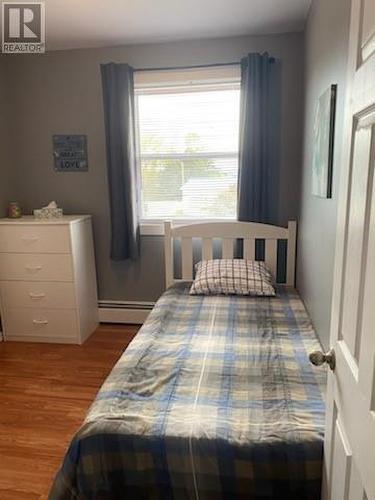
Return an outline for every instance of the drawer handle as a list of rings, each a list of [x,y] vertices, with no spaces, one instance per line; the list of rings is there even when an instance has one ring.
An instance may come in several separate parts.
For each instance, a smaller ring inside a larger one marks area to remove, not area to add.
[[[36,236],[24,236],[20,239],[22,239],[22,241],[27,242],[34,242],[39,240],[40,239]]]
[[[30,292],[29,295],[30,298],[34,300],[40,299],[45,297],[47,295],[44,293],[36,293]]]
[[[41,270],[42,268],[42,266],[41,265],[35,266],[27,265],[26,268],[27,271],[32,272],[37,272]]]
[[[48,324],[48,320],[36,319],[34,319],[33,322],[33,324],[38,325],[46,325]]]

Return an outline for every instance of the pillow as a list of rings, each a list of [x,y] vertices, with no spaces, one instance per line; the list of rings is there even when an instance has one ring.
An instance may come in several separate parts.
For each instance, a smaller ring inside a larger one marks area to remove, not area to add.
[[[190,290],[190,295],[206,295],[229,294],[240,295],[263,296],[275,296],[275,289],[273,285],[273,278],[266,264],[260,261],[253,261],[241,259],[216,259],[200,261],[195,267],[196,273],[195,278]]]

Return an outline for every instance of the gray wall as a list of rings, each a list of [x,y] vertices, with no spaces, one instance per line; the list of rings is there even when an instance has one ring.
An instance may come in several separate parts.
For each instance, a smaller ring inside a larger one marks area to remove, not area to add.
[[[112,263],[109,258],[109,241],[110,227],[106,172],[102,101],[99,65],[105,62],[128,62],[136,68],[190,65],[239,61],[242,56],[252,51],[267,51],[281,61],[282,104],[281,109],[282,132],[281,137],[281,166],[280,223],[297,216],[302,133],[303,49],[303,34],[287,34],[281,35],[232,38],[162,44],[130,46],[114,48],[50,52],[43,56],[26,56],[10,57],[6,59],[10,85],[12,142],[18,171],[18,199],[28,211],[53,199],[68,213],[88,213],[93,214],[99,290],[99,298],[104,299],[127,300],[155,300],[163,290],[164,277],[162,239],[158,237],[142,237],[141,259],[137,262]],[[88,135],[89,173],[55,173],[52,168],[51,135],[57,133],[80,133]]]
[[[0,56],[0,217],[6,216],[6,208],[8,203],[15,194],[14,190],[13,175],[11,160],[9,138],[8,115],[9,117],[8,100],[5,67],[4,62],[4,58]]]
[[[297,286],[309,312],[317,332],[324,346],[328,348],[334,257],[338,190],[341,156],[343,115],[344,109],[347,53],[350,9],[350,0],[314,0],[309,15],[306,29],[305,88],[305,114],[303,168],[299,229],[298,252]],[[311,195],[311,170],[313,146],[313,128],[315,108],[319,97],[331,84],[337,84],[338,88],[333,176],[333,199],[321,199]]]

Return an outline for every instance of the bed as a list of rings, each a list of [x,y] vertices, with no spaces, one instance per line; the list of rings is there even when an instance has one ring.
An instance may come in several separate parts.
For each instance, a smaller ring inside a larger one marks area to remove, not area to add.
[[[213,223],[173,228],[169,223],[165,228],[166,283],[170,286],[158,301],[146,322],[113,369],[97,396],[81,428],[73,439],[50,493],[51,499],[198,499],[202,500],[231,499],[320,499],[321,468],[324,426],[324,368],[312,369],[307,355],[320,347],[307,313],[291,282],[294,278],[295,224],[285,228],[248,223]],[[202,257],[212,257],[213,240],[221,236],[228,240],[222,244],[222,256],[233,257],[238,237],[243,239],[243,256],[250,258],[258,239],[264,240],[264,257],[276,274],[278,263],[278,240],[287,241],[286,284],[278,284],[276,297],[200,296],[189,295],[194,253],[193,238],[202,238]],[[181,239],[181,279],[175,280],[173,238]]]

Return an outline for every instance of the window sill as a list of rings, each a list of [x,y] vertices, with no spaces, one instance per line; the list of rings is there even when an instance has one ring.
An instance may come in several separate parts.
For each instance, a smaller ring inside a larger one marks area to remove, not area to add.
[[[143,236],[164,236],[164,227],[162,223],[142,222],[140,224],[140,234]]]
[[[141,236],[164,236],[164,221],[151,221],[153,220],[145,221],[144,220],[140,222],[140,232]],[[172,222],[175,226],[195,224],[205,223],[226,222],[236,222],[236,219],[203,219],[181,220],[172,220]]]

